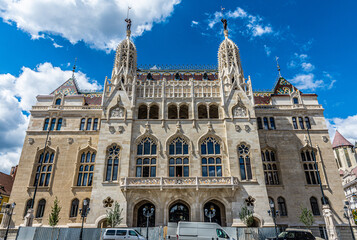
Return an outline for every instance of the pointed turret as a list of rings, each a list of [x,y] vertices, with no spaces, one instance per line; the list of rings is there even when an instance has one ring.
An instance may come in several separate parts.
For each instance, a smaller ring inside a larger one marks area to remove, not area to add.
[[[131,20],[126,18],[127,26],[127,35],[126,39],[121,42],[118,46],[116,50],[116,54],[114,66],[111,79],[115,86],[121,82],[125,84],[132,83],[136,76],[137,62],[137,55],[136,48],[134,44],[130,39],[131,29],[130,31],[131,25]]]
[[[345,138],[340,134],[338,130],[336,130],[335,136],[332,144],[332,148],[333,148],[338,168],[347,169],[351,169],[356,167],[357,165],[357,157],[354,151],[354,146]]]
[[[346,146],[354,147],[353,146],[353,144],[352,144],[345,138],[340,134],[338,130],[336,130],[336,131],[333,142],[332,147],[335,148]]]

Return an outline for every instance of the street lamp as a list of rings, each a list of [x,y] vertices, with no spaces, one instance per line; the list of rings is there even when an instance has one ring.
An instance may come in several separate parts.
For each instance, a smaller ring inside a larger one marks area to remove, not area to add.
[[[270,204],[270,210],[268,210],[269,217],[270,216],[272,216],[274,224],[276,236],[276,240],[278,240],[278,234],[276,222],[276,217],[278,216],[279,212],[278,210],[275,210],[275,205],[273,201],[270,201],[269,206]]]
[[[147,226],[146,239],[148,240],[148,234],[149,222],[149,218],[153,216],[154,212],[154,208],[152,206],[149,212],[149,208],[148,207],[144,207],[143,210],[143,214],[147,219],[147,224],[146,228]]]
[[[86,198],[83,202],[83,208],[78,210],[80,210],[80,212],[82,219],[82,223],[81,228],[80,235],[79,239],[82,240],[83,238],[82,239],[83,235],[83,232],[84,218],[87,217],[88,214],[90,210],[89,205],[89,203],[87,199]]]
[[[209,218],[210,222],[212,222],[212,218],[216,216],[216,209],[213,208],[213,207],[209,210],[210,209],[205,209],[205,216]]]
[[[6,211],[7,209],[6,213],[10,216],[9,219],[6,232],[5,235],[4,240],[7,240],[9,228],[11,221],[13,213],[13,210],[16,205],[15,201],[14,203],[11,204],[7,204],[6,207]]]
[[[347,220],[348,219],[349,226],[351,231],[352,237],[353,240],[355,240],[355,238],[351,224],[350,220],[349,207],[349,202],[346,201],[344,207],[344,216]]]

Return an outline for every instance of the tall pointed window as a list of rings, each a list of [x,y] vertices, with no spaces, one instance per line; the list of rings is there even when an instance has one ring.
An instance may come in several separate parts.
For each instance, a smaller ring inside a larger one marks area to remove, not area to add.
[[[278,169],[277,165],[275,152],[271,150],[266,150],[261,152],[265,181],[266,185],[279,185],[279,178]]]
[[[41,187],[45,187],[49,186],[52,172],[53,172],[54,153],[48,150],[44,156],[43,151],[39,156],[39,158],[35,166],[36,168],[36,172],[33,186],[36,186],[36,184]],[[42,161],[42,166],[40,166],[40,165]]]
[[[275,120],[274,117],[270,117],[269,121],[270,119],[270,129],[275,130],[276,128],[275,124]]]
[[[159,107],[156,105],[152,105],[151,107],[150,105],[149,112],[149,119],[159,119]]]
[[[94,168],[96,153],[94,152],[89,151],[87,152],[83,152],[81,155],[80,159],[80,163],[78,171],[77,186],[92,186],[93,176],[94,172]]]
[[[38,203],[36,214],[36,218],[42,218],[44,214],[45,209],[46,201],[45,199],[41,199]]]
[[[57,121],[57,125],[56,130],[61,130],[62,122],[62,118],[59,118]]]
[[[348,150],[347,148],[343,148],[343,149],[346,159],[348,167],[351,167],[352,165],[349,155]]]
[[[262,121],[261,117],[258,117],[257,120],[258,129],[263,129]]]
[[[311,129],[311,126],[309,117],[305,117],[305,121],[306,127],[307,129]]]
[[[91,130],[92,118],[89,118],[88,117],[87,122],[86,130]]]
[[[216,105],[210,105],[209,108],[209,118],[214,119],[218,119],[219,117],[219,113],[218,106]]]
[[[171,104],[170,106],[169,104],[168,111],[168,119],[177,119],[178,117],[178,110],[176,105],[175,104]]]
[[[207,106],[203,104],[202,104],[198,106],[198,118],[200,119],[204,119],[208,118]]]
[[[223,173],[222,172],[222,164],[221,149],[220,144],[216,139],[212,137],[207,137],[201,144],[201,154],[202,172],[202,176],[205,177],[221,177]]]
[[[55,128],[56,122],[56,118],[52,118],[51,121],[50,129],[52,132]]]
[[[186,140],[181,137],[176,137],[178,138],[173,139],[170,144],[169,147],[169,156],[170,154],[169,163],[169,176],[172,177],[189,177],[189,146]]]
[[[320,216],[320,212],[318,202],[316,198],[315,197],[311,197],[310,200],[311,208],[313,215],[318,216]]]
[[[49,118],[46,118],[44,122],[43,130],[47,130],[48,128],[49,122]]]
[[[70,217],[77,217],[78,213],[79,204],[79,200],[77,198],[73,200],[72,199],[70,213]]]
[[[139,106],[138,111],[138,119],[147,119],[148,117],[148,110],[146,105],[144,104],[143,104]]]
[[[55,105],[61,105],[61,98],[58,98],[57,100],[56,98]]]
[[[311,150],[304,150],[302,151],[301,152],[301,156],[303,164],[303,167],[305,174],[307,184],[311,185],[318,184],[319,184],[319,181],[317,173],[318,169],[316,169],[314,162],[314,161],[315,153],[310,151]]]
[[[179,118],[182,119],[188,119],[189,117],[188,106],[186,105],[181,105],[179,109]]]
[[[304,122],[302,117],[298,117],[299,120],[299,124],[301,129],[305,129]]]
[[[297,121],[296,117],[292,117],[292,120],[294,129],[298,129]]]
[[[143,139],[142,139],[137,146],[137,150],[136,169],[136,177],[156,177],[157,152],[157,144],[151,138],[147,137]]]
[[[269,127],[268,118],[266,117],[263,118],[264,128],[265,130],[269,130]]]
[[[85,128],[85,118],[83,118],[81,119],[80,130],[84,130]]]
[[[241,144],[238,148],[239,159],[239,163],[241,176],[241,180],[251,180],[252,178],[251,163],[249,153],[250,155],[250,151],[248,146],[244,144]]]
[[[93,127],[93,129],[94,131],[98,129],[98,118],[94,118]]]
[[[282,197],[278,197],[277,199],[278,207],[280,215],[281,216],[287,216],[287,209],[285,199]]]
[[[119,160],[120,152],[120,148],[118,145],[114,144],[108,149],[107,153],[106,166],[105,180],[108,181],[117,181],[118,179]]]

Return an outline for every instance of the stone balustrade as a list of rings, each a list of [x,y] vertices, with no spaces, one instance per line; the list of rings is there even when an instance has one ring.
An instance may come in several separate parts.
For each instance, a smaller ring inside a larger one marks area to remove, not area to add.
[[[237,177],[152,177],[148,178],[136,177],[126,177],[120,179],[120,187],[125,190],[129,189],[152,188],[162,189],[165,188],[196,188],[197,191],[200,188],[232,188],[233,191],[237,187],[239,182]]]

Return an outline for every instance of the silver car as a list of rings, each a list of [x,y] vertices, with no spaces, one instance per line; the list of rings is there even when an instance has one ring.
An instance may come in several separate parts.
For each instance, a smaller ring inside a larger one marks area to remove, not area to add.
[[[141,235],[134,229],[133,229],[114,228],[110,229],[106,229],[103,236],[103,240],[119,240],[123,239],[128,240],[126,239],[133,240],[145,240],[145,238]]]

